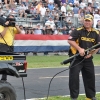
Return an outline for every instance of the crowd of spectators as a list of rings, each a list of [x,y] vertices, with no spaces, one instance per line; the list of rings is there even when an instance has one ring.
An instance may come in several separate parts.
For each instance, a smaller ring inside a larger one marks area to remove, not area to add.
[[[35,25],[37,26],[28,27],[28,28],[24,26],[24,24],[21,25],[21,28],[23,28],[22,33],[23,34],[50,34],[54,35],[58,34],[65,35],[71,33],[71,32],[74,28],[82,26],[82,21],[85,14],[92,14],[94,16],[100,16],[100,2],[98,2],[95,0],[18,0],[10,0],[9,2],[6,0],[2,1],[0,1],[0,15],[2,16],[6,16],[10,14],[14,15],[16,17],[27,18],[31,18],[29,19],[34,20],[41,21]],[[95,28],[96,28],[100,29],[100,20],[98,20]],[[4,8],[5,6],[5,10]]]

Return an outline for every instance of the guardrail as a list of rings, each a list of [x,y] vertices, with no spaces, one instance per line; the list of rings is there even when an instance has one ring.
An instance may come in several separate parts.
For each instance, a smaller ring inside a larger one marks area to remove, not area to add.
[[[45,21],[45,17],[44,20],[35,20],[32,18],[28,18],[16,17],[16,23],[19,25],[23,25],[25,27],[32,27],[38,23],[41,23],[41,25],[45,25],[46,19]],[[69,16],[70,17],[66,17],[66,22],[68,26],[73,26],[77,27],[81,25],[82,24],[78,19],[77,17]],[[62,26],[63,22],[63,17],[65,16],[60,16],[61,18],[60,23]]]

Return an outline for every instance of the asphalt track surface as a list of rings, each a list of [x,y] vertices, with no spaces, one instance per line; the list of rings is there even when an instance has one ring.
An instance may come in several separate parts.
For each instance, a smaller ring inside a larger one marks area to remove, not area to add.
[[[26,92],[26,100],[35,100],[31,98],[42,98],[47,96],[47,94],[49,83],[52,77],[57,73],[67,68],[43,68],[41,69],[28,69],[27,72],[28,76],[25,78],[24,79],[25,88]],[[51,96],[62,95],[60,96],[69,95],[68,80],[69,79],[68,75],[69,71],[68,70],[56,76],[53,80],[51,84],[50,90],[50,94],[49,95]],[[11,77],[13,76],[8,76],[8,82],[10,82],[15,88],[17,96],[17,100],[23,100],[24,98],[24,94],[23,89],[22,80],[21,78]],[[96,84],[96,91],[99,92],[100,92],[100,66],[96,66],[95,68]],[[82,78],[80,73],[80,94],[84,94],[84,88]]]

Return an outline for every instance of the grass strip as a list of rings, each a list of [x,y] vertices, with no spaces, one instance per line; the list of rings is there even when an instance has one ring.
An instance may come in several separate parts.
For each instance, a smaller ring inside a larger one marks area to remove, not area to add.
[[[49,56],[51,55],[47,56],[42,55],[44,56],[27,56],[28,68],[49,68],[47,67],[52,68],[66,67],[70,64],[62,65],[59,63],[61,62],[69,58],[69,57],[65,55],[59,56],[53,55]],[[99,66],[100,64],[100,54],[95,54],[93,60],[95,66]]]

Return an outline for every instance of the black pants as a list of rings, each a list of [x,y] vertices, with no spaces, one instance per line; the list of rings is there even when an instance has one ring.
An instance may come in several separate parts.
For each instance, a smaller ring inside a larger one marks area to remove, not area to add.
[[[84,60],[83,62],[76,66],[71,68],[69,74],[69,84],[70,94],[71,98],[78,98],[79,92],[79,74],[81,70],[82,74],[85,90],[86,96],[88,98],[96,97],[95,96],[95,92],[96,94],[95,87],[95,78],[94,65],[92,61],[92,59],[88,60]],[[78,64],[80,61],[81,60],[74,60],[76,61],[72,64],[74,65]]]
[[[13,46],[9,46],[6,44],[0,43],[0,52],[13,52]]]

